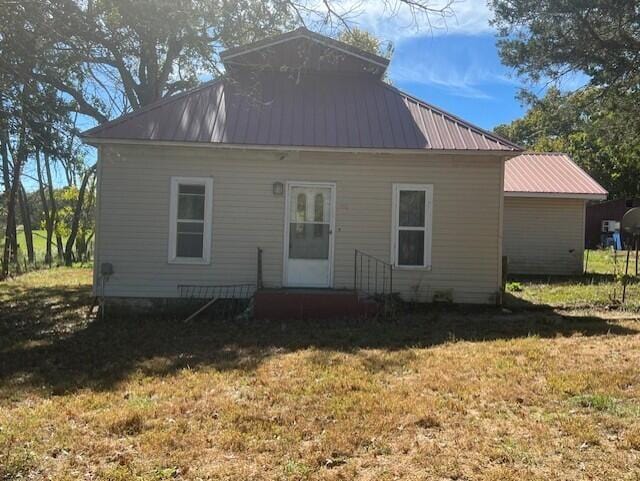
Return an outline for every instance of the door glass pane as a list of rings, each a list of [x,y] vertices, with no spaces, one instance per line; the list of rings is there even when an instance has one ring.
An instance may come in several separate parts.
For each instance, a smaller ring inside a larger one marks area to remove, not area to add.
[[[299,222],[303,222],[307,220],[306,212],[307,204],[306,200],[307,200],[306,194],[301,192],[302,193],[298,193],[296,203],[295,220]]]
[[[425,224],[425,191],[409,191],[403,190],[399,192],[399,226],[412,227],[423,227]]]
[[[328,259],[329,253],[329,224],[297,223],[290,223],[289,258],[294,259]]]
[[[405,266],[424,266],[424,247],[425,233],[424,231],[404,230],[399,230],[398,245],[398,264]]]
[[[204,197],[204,190],[202,194],[180,193],[178,197],[178,219],[193,220],[204,220],[205,195]],[[205,188],[202,186],[184,186],[180,185],[180,191],[184,188],[196,188],[200,187]]]
[[[330,223],[331,219],[331,189],[318,187],[292,187],[290,190],[290,204],[289,209],[291,221],[302,222],[321,222]]]
[[[317,193],[314,198],[314,222],[324,222],[324,197],[323,193]]]

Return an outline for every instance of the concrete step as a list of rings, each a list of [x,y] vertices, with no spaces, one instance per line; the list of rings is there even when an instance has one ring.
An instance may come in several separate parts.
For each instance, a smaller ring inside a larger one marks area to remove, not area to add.
[[[311,289],[266,289],[255,292],[254,317],[260,320],[287,320],[310,319],[316,320],[350,318],[362,318],[371,317],[377,314],[380,308],[379,304],[371,299],[361,298],[355,290]]]

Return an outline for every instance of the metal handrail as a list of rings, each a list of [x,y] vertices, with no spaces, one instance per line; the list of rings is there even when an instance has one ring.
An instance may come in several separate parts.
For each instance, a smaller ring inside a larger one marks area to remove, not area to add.
[[[374,256],[359,250],[355,248],[354,259],[354,290],[360,291],[370,295],[385,295],[393,293],[393,265]]]

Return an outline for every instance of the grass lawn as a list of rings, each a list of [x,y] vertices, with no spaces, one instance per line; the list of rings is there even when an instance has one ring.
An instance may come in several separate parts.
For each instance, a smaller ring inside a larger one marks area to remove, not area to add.
[[[511,306],[522,306],[523,304],[544,305],[560,308],[611,308],[628,310],[640,312],[640,282],[632,280],[627,287],[627,294],[625,304],[621,306],[622,290],[621,280],[616,276],[624,273],[626,258],[626,252],[615,253],[605,250],[590,251],[585,275],[571,277],[515,276],[507,285],[507,294],[506,305]],[[635,274],[635,255],[630,255],[631,261],[629,267],[629,274]]]
[[[37,265],[44,265],[44,261],[46,253],[46,230],[33,230],[33,237],[35,260]],[[17,239],[20,251],[19,250],[21,258],[26,258],[27,252],[26,238],[22,227],[20,224],[17,231]],[[54,234],[52,241],[52,253],[54,257],[53,265],[57,263],[57,254],[56,239]],[[4,236],[0,236],[0,250],[3,249],[4,243]],[[66,243],[67,239],[65,236],[62,240],[63,242],[63,248]]]
[[[504,311],[496,308],[437,307],[401,315],[394,321],[271,322],[179,322],[147,317],[87,322],[91,275],[90,270],[60,268],[26,275],[0,285],[0,479],[105,480],[220,479],[241,480],[370,480],[413,479],[457,480],[640,479],[640,316],[630,313],[578,310],[544,309]]]

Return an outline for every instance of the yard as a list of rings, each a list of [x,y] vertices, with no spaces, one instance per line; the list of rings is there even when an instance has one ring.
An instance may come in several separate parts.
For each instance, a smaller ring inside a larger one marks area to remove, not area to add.
[[[408,310],[391,321],[337,321],[318,323],[175,321],[149,316],[127,319],[115,316],[105,322],[85,320],[90,300],[90,270],[64,268],[35,272],[0,285],[0,479],[81,479],[114,480],[211,479],[258,480],[354,479],[373,480],[398,479],[516,480],[529,479],[640,479],[640,313],[607,302],[607,293],[619,284],[607,270],[608,260],[602,253],[597,274],[569,280],[519,279],[510,284],[509,309],[445,307]],[[630,297],[638,301],[638,287],[635,283]]]

